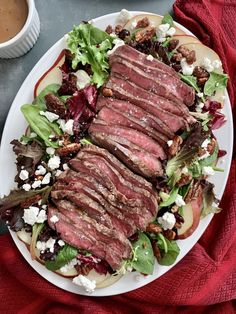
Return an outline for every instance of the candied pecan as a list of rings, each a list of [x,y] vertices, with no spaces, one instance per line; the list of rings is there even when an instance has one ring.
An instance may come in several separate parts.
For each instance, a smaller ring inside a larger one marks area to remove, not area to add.
[[[175,64],[171,64],[171,66],[176,72],[180,72],[182,69],[181,65],[177,63],[173,63]]]
[[[59,156],[67,156],[71,154],[76,154],[80,149],[81,145],[78,143],[71,143],[63,147],[57,149],[57,151],[56,151]]]
[[[171,39],[173,40],[170,40],[168,47],[168,49],[170,52],[174,50],[178,45],[179,44],[179,40],[175,39]]]
[[[84,275],[84,276],[88,275],[90,271],[90,270],[93,268],[89,266],[79,265],[77,264],[75,267],[78,273],[78,275]]]
[[[172,62],[180,62],[181,61],[183,57],[181,53],[174,53],[171,59]]]
[[[203,86],[206,82],[208,79],[208,77],[205,77],[201,78],[197,78],[197,83],[199,86]]]
[[[200,78],[209,77],[209,73],[202,67],[198,66],[196,66],[193,71],[193,76],[194,76],[198,78]]]
[[[140,28],[144,28],[150,25],[150,21],[149,21],[148,17],[144,17],[144,18],[138,21],[136,27],[135,27],[136,29]]]
[[[46,106],[48,110],[49,111],[56,114],[61,118],[65,117],[67,111],[65,106],[63,102],[57,97],[54,94],[50,93],[45,96]]]
[[[212,141],[207,145],[207,151],[208,151],[210,155],[212,155],[214,151],[216,146],[216,142],[215,139],[210,140]]]
[[[124,26],[118,25],[116,25],[115,28],[115,32],[117,35],[122,31],[123,27]]]
[[[183,45],[181,45],[177,48],[177,52],[181,53],[183,57],[187,57],[190,52],[190,50]]]
[[[106,87],[102,89],[102,95],[106,97],[110,97],[113,96],[113,92],[112,89],[106,88]]]
[[[28,208],[28,207],[37,203],[38,203],[39,199],[40,201],[42,197],[40,196],[42,195],[36,195],[32,197],[27,199],[26,200],[21,202],[20,205],[21,208]]]
[[[177,234],[176,233],[175,231],[168,229],[169,230],[165,230],[163,233],[165,237],[169,240],[174,240],[175,239]]]
[[[135,36],[136,41],[140,43],[151,39],[155,34],[155,28],[150,26],[148,26],[148,27],[141,30],[136,33]]]
[[[152,241],[152,245],[154,256],[158,259],[156,260],[160,260],[161,256],[161,253],[157,243],[158,242]]]
[[[175,228],[180,229],[182,225],[181,223],[177,222],[176,222],[174,226]]]
[[[196,181],[195,181],[193,185],[189,190],[187,196],[185,198],[185,203],[188,203],[193,200],[197,198],[202,192],[201,182],[198,180]]]
[[[180,223],[184,223],[184,218],[177,212],[173,215],[175,215],[176,222]]]
[[[191,182],[192,178],[192,177],[191,173],[185,173],[187,174],[182,174],[180,179],[177,183],[177,186],[180,187],[185,185]]]
[[[196,61],[196,54],[194,50],[190,51],[188,55],[186,57],[186,62],[191,65],[192,64]]]
[[[172,144],[168,149],[169,154],[172,156],[176,155],[176,154],[180,149],[181,145],[183,141],[181,137],[177,135],[173,138],[173,142]]]
[[[113,31],[112,25],[108,25],[105,31],[106,33],[111,34]]]
[[[162,232],[162,228],[156,224],[152,223],[151,223],[147,226],[146,231],[149,232],[154,233],[158,233]]]

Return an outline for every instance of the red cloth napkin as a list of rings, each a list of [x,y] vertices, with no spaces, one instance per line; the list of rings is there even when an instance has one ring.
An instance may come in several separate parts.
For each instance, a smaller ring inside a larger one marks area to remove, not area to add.
[[[25,261],[8,235],[0,236],[0,246],[1,250],[0,265],[0,313],[20,313],[24,314],[31,313],[102,313],[168,313],[236,313],[236,307],[236,281],[236,162],[234,158],[230,175],[221,204],[224,210],[219,214],[215,216],[209,227],[200,240],[181,262],[166,274],[154,282],[138,290],[118,296],[102,298],[95,298],[75,295],[64,291],[52,285],[38,275]],[[235,93],[232,89],[236,82],[236,31],[236,4],[234,0],[217,0],[211,1],[197,0],[179,1],[174,4],[175,18],[193,32],[206,44],[216,50],[222,59],[225,70],[229,73],[231,80],[228,87],[233,108],[235,112]]]

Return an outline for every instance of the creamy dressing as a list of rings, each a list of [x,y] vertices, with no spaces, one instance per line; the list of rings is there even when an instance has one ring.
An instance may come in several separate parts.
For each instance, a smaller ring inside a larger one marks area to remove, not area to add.
[[[25,0],[0,0],[0,43],[2,43],[7,41],[14,37],[23,27],[27,19],[28,13],[28,8],[27,1]]]

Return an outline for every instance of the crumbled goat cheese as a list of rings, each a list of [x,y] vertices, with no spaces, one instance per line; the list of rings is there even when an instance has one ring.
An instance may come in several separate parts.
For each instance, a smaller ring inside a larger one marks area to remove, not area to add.
[[[158,223],[161,224],[164,230],[172,229],[174,226],[176,222],[176,221],[175,217],[173,213],[166,212],[163,216],[158,218]]]
[[[59,140],[58,143],[59,146],[63,146],[64,140]]]
[[[79,286],[84,287],[86,291],[90,293],[94,292],[94,291],[96,287],[96,281],[94,280],[90,280],[84,276],[83,275],[79,275],[79,276],[73,278],[73,283],[74,283]]]
[[[38,112],[41,113],[39,114],[46,117],[48,121],[53,122],[59,119],[59,115],[56,114],[48,111],[42,111]]]
[[[158,27],[158,28],[162,33],[166,33],[170,28],[170,24],[166,23],[164,24],[160,24]]]
[[[203,167],[202,171],[203,175],[207,175],[208,176],[216,174],[215,173],[215,172],[213,168],[209,166],[204,166],[206,167]]]
[[[51,170],[55,170],[55,169],[59,168],[60,164],[60,157],[55,155],[56,156],[51,157],[48,162],[48,166]]]
[[[39,251],[43,252],[48,249],[52,254],[54,251],[54,246],[56,242],[56,240],[50,237],[46,242],[42,241],[37,241],[36,246],[36,247]]]
[[[118,47],[125,45],[124,41],[118,38],[117,38],[113,40],[114,47],[106,53],[109,54],[107,55],[111,55]]]
[[[123,25],[128,22],[128,19],[129,21],[132,17],[132,14],[127,10],[126,9],[122,9],[119,14],[117,18],[116,19],[116,24],[120,24]]]
[[[54,155],[55,151],[55,149],[51,147],[47,147],[46,149],[46,153],[50,155]]]
[[[188,168],[186,166],[182,168],[181,173],[183,174],[187,174],[188,172]]]
[[[198,160],[202,160],[210,156],[210,154],[207,150],[203,155],[198,157]]]
[[[62,168],[63,166],[63,170],[67,170],[70,169],[67,163],[66,163],[64,164],[63,164]]]
[[[31,132],[29,137],[32,138],[38,137],[37,136],[37,134],[33,132]]]
[[[73,132],[73,125],[74,121],[73,119],[69,119],[66,123],[64,119],[60,119],[56,122],[58,122],[60,127],[64,133],[66,133],[70,135],[71,135],[75,134]]]
[[[60,268],[60,271],[63,273],[65,273],[70,270],[74,268],[74,265],[75,267],[78,263],[78,260],[75,258],[73,259],[65,265]]]
[[[47,205],[45,204],[46,205],[42,205],[42,209],[46,210],[47,209]]]
[[[184,201],[182,196],[178,194],[177,195],[175,200],[175,204],[180,207],[180,206],[184,206],[186,204],[185,201]]]
[[[40,164],[37,168],[36,172],[35,170],[35,175],[45,175],[46,173],[46,168],[41,165]]]
[[[46,249],[46,242],[41,241],[37,241],[36,246],[37,249],[41,252],[41,251],[45,251]]]
[[[41,210],[40,210],[38,215],[37,218],[37,223],[42,223],[47,220],[47,215],[45,210],[43,209]]]
[[[31,185],[29,184],[25,184],[21,187],[26,191],[29,191],[31,189]]]
[[[167,144],[169,147],[173,144],[173,140],[169,140],[168,139]]]
[[[202,108],[204,107],[204,103],[200,102],[199,102],[196,107],[196,111],[198,112],[202,112]]]
[[[204,57],[201,66],[202,64],[202,68],[203,66],[208,72],[212,72],[214,69],[213,65],[212,64],[210,59],[206,57]]]
[[[166,32],[166,35],[171,37],[176,33],[176,29],[174,27],[170,27]]]
[[[46,210],[39,210],[39,208],[34,206],[30,206],[29,208],[25,209],[24,208],[24,213],[23,217],[22,217],[25,222],[26,223],[30,225],[34,225],[36,223],[41,223],[47,220]]]
[[[208,138],[206,139],[205,139],[201,145],[202,148],[207,148],[208,144],[212,143],[211,142]]]
[[[186,58],[182,58],[180,62],[182,70],[182,73],[185,75],[192,75],[193,73],[194,67],[193,63],[192,65],[190,65],[186,62]]]
[[[148,61],[153,61],[154,59],[154,57],[153,56],[149,54],[146,58]]]
[[[59,168],[57,171],[56,169],[55,176],[58,177],[62,172]]]
[[[51,173],[47,173],[44,177],[42,181],[42,185],[45,185],[50,183]]]
[[[38,202],[39,207],[42,203],[42,199],[41,198]]]
[[[21,170],[19,176],[20,179],[23,180],[23,181],[28,179],[29,177],[29,172],[26,170]]]
[[[216,61],[215,59],[212,63],[213,68],[214,66],[214,69],[218,69],[222,66],[222,62],[221,61],[216,59]]]
[[[200,92],[196,94],[198,96],[196,97],[203,98],[204,96],[204,94]]]
[[[60,220],[59,219],[56,215],[53,215],[50,219],[51,222],[55,224],[56,223]]]
[[[42,182],[41,180],[35,180],[32,185],[32,188],[35,189],[41,186]]]
[[[65,242],[64,241],[60,239],[58,242],[59,246],[61,246],[61,247],[65,245]]]

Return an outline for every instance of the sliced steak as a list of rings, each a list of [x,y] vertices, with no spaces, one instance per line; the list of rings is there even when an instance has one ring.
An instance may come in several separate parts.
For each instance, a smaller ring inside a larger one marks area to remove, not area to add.
[[[109,88],[111,88],[115,97],[120,99],[129,101],[134,104],[140,107],[149,113],[161,120],[164,125],[166,129],[173,133],[177,132],[180,129],[186,128],[187,124],[187,121],[181,117],[170,112],[164,110],[156,106],[153,102],[149,100],[151,93],[147,92],[141,88],[136,86],[130,82],[124,81],[116,77],[111,77],[106,85]],[[147,98],[145,98],[145,93],[147,93]]]
[[[97,109],[100,110],[105,106],[126,114],[126,115],[131,116],[141,121],[145,127],[149,127],[157,133],[157,136],[160,136],[166,142],[174,136],[174,133],[169,130],[168,126],[164,124],[161,120],[154,116],[138,106],[133,104],[130,102],[119,99],[112,98],[110,97],[106,97],[100,96],[98,99],[97,105]]]
[[[167,145],[167,141],[163,140],[163,135],[157,132],[148,126],[146,125],[145,121],[134,118],[133,116],[122,113],[114,109],[107,107],[103,107],[98,114],[97,118],[106,121],[108,124],[113,125],[118,125],[134,129],[135,130],[139,131],[148,136],[149,136],[159,143],[162,147],[166,147]]]
[[[98,132],[99,133],[109,134],[126,139],[137,146],[146,151],[163,160],[167,157],[162,147],[155,141],[148,136],[138,131],[129,128],[118,126],[112,126],[107,124],[104,120],[95,119],[91,125],[89,129],[89,134]]]
[[[123,45],[123,46],[117,48],[111,56],[119,56],[123,58],[125,58],[131,61],[135,59],[137,63],[139,63],[148,69],[158,69],[163,71],[163,72],[173,76],[174,77],[178,77],[178,75],[174,69],[160,61],[156,59],[150,60],[147,59],[147,55],[142,53],[131,47],[127,45]]]
[[[98,224],[90,218],[79,214],[78,212],[64,210],[63,214],[53,207],[48,207],[48,222],[50,226],[58,232],[63,240],[74,247],[87,250],[96,256],[107,261],[113,269],[117,269],[121,267],[122,260],[130,257],[131,253],[131,243],[124,237],[119,236],[113,231]],[[50,219],[55,214],[60,220],[56,223],[52,223]]]
[[[143,77],[149,78],[160,84],[165,86],[168,93],[168,90],[171,95],[176,95],[176,99],[179,99],[181,103],[183,103],[189,106],[193,104],[195,97],[195,93],[194,89],[186,84],[182,80],[181,82],[180,77],[174,76],[157,68],[147,67],[135,59],[130,59],[129,56],[123,56],[125,55],[120,56],[112,54],[109,59],[110,66],[111,66],[113,70],[113,65],[122,64],[127,67],[133,68],[135,71],[139,69],[141,74],[145,76]]]
[[[109,135],[105,135],[102,133],[96,132],[94,133],[90,133],[91,138],[94,143],[108,150],[116,156],[120,160],[130,169],[136,173],[141,175],[147,178],[155,180],[158,176],[159,177],[163,176],[163,170],[162,166],[160,162],[156,157],[151,154],[139,149],[134,145],[130,145],[127,141],[116,136]]]

